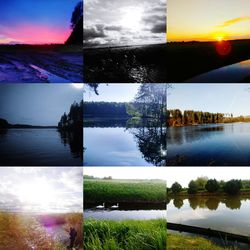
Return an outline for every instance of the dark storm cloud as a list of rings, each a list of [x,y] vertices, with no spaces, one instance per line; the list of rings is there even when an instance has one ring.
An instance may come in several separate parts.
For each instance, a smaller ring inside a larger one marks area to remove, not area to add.
[[[155,25],[154,25],[152,29],[151,28],[152,33],[166,33],[166,23],[160,23]]]
[[[104,29],[99,27],[98,29],[98,25],[94,26],[96,27],[88,28],[84,29],[84,40],[88,40],[86,41],[96,38],[101,38],[106,37],[105,32],[104,34]]]
[[[116,26],[112,25],[114,26],[107,26],[106,25],[105,30],[114,31],[121,31],[122,30],[122,26]]]

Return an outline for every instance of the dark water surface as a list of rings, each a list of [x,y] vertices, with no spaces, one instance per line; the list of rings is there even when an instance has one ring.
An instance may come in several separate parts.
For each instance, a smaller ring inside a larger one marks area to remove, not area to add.
[[[166,129],[150,125],[145,121],[137,123],[128,119],[112,120],[98,119],[91,122],[84,122],[84,166],[162,166],[166,165]]]
[[[167,165],[177,165],[198,166],[215,165],[224,166],[222,165],[246,166],[250,165],[250,123],[233,123],[229,124],[220,124],[179,127],[170,127],[167,131]]]
[[[9,129],[7,130],[0,130],[0,165],[5,166],[82,166],[82,131],[76,132],[70,131],[60,132],[56,129]]]

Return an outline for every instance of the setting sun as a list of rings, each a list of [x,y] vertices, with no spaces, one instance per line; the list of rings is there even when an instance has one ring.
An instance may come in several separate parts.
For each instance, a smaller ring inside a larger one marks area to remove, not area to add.
[[[217,36],[216,40],[217,38],[217,42],[218,40],[220,42],[224,40],[224,37],[222,36]]]

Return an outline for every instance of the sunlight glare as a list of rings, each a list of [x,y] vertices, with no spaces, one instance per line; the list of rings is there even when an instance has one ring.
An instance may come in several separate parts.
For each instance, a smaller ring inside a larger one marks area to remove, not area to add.
[[[133,7],[135,8],[130,8],[126,9],[122,15],[121,22],[120,20],[120,25],[123,26],[123,27],[133,31],[137,31],[140,30],[141,26],[141,24],[143,13],[143,9],[138,7]]]
[[[71,85],[75,88],[79,89],[83,89],[83,84],[79,83],[74,83]]]

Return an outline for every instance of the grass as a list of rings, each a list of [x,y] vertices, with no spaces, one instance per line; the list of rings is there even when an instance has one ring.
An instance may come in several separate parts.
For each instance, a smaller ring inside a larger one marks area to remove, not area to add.
[[[174,234],[168,234],[167,237],[167,250],[193,250],[220,250],[224,249],[228,250],[231,249],[235,249],[237,248],[233,248],[221,247],[208,240],[204,238],[195,236],[191,237],[192,236],[186,236]]]
[[[86,219],[84,225],[84,249],[87,250],[150,250],[166,250],[166,220],[157,220],[135,221],[131,220],[123,221],[114,221],[100,220]]]
[[[66,250],[67,248],[66,244],[54,239],[47,233],[45,228],[42,224],[40,216],[35,215],[16,213],[0,212],[0,243],[1,249],[10,250],[27,250],[31,249],[44,250]],[[46,218],[50,219],[55,217],[54,221],[55,225],[60,224],[64,221],[63,227],[68,228],[71,226],[74,226],[78,232],[77,246],[76,249],[82,249],[83,236],[82,229],[82,214],[63,214],[59,215],[50,215]]]
[[[154,203],[155,202],[164,202],[166,199],[166,185],[165,181],[155,180],[150,181],[138,180],[110,180],[84,179],[84,198],[86,203],[97,202],[135,202],[139,203],[148,202]]]

